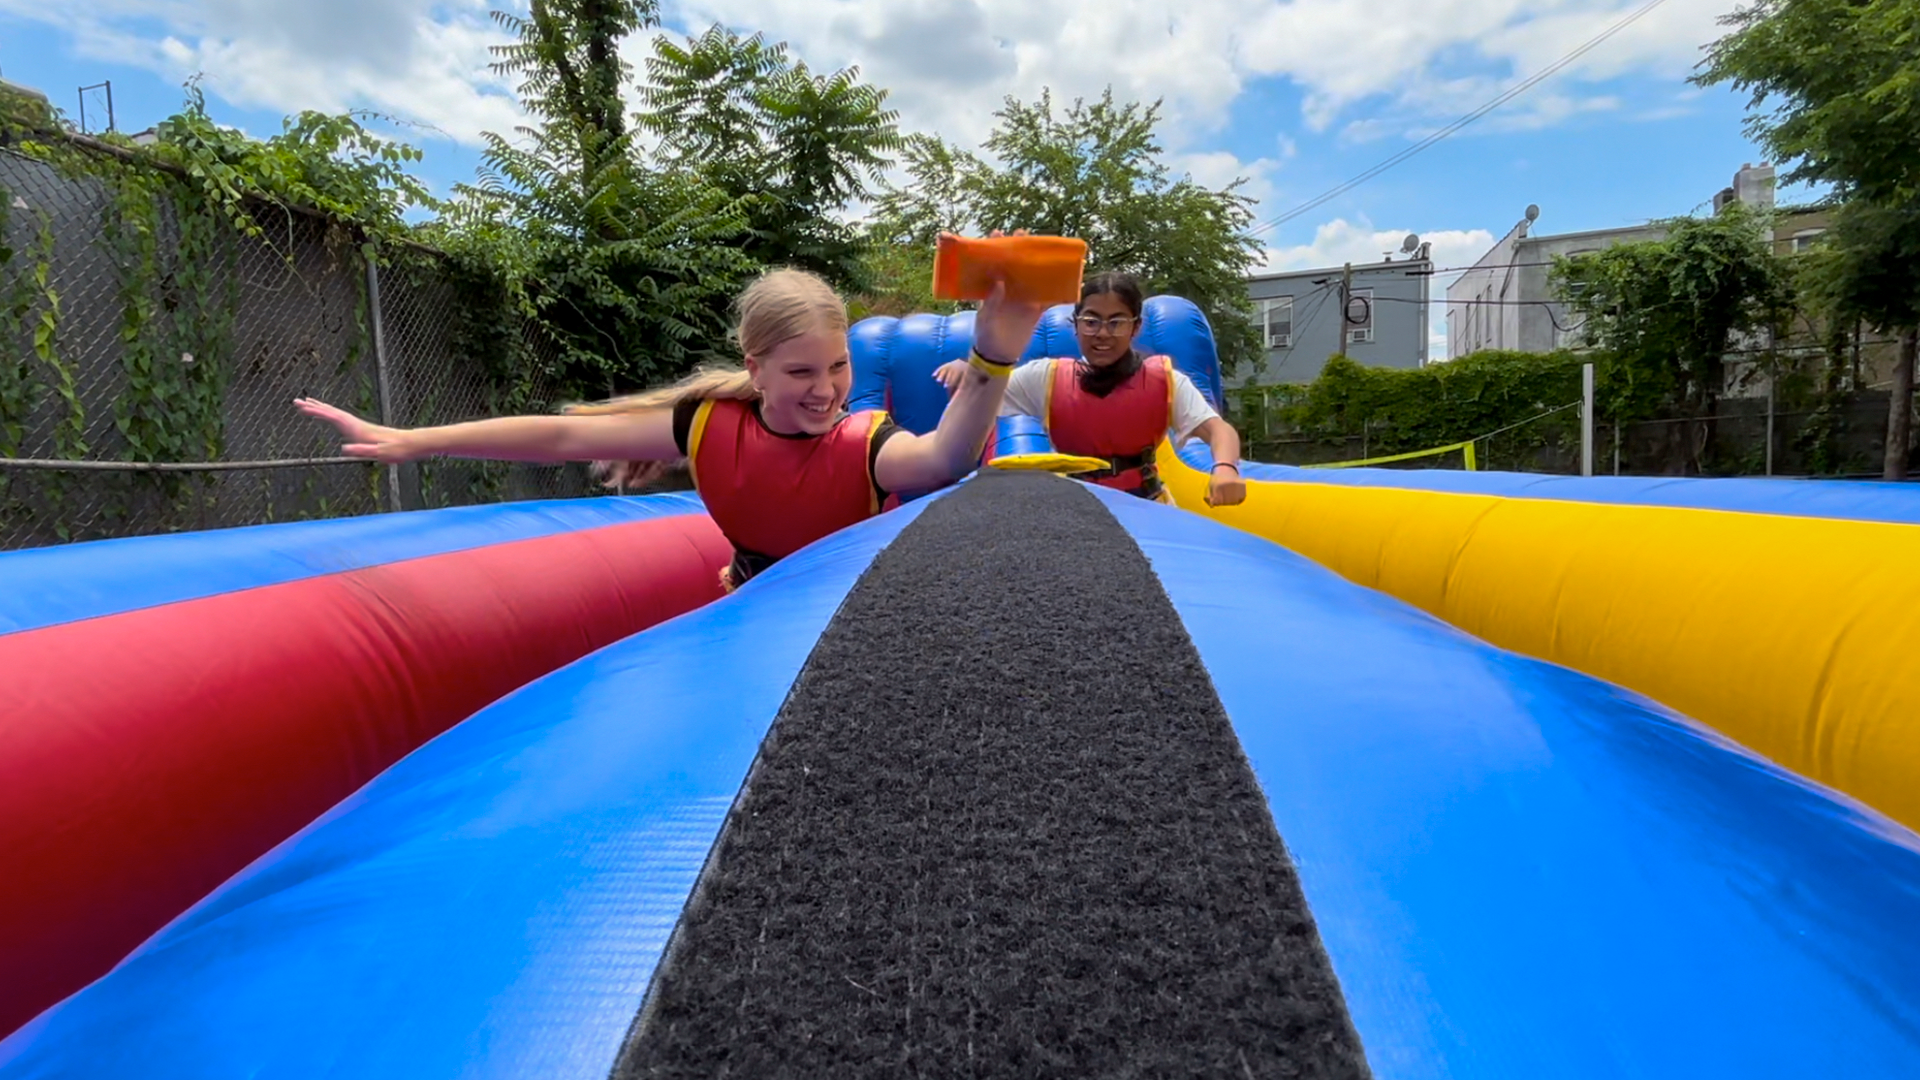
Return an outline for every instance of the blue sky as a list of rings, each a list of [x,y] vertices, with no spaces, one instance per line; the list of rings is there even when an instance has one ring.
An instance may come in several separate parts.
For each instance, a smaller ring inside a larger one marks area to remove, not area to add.
[[[1110,84],[1121,97],[1164,100],[1164,137],[1173,163],[1212,185],[1247,176],[1264,220],[1331,188],[1555,61],[1641,5],[1645,0],[1113,0],[677,0],[666,9],[669,30],[700,29],[716,21],[785,41],[815,68],[858,64],[866,77],[890,89],[905,126],[971,145],[984,136],[1003,95],[1093,96]],[[1548,82],[1393,170],[1264,236],[1272,266],[1290,268],[1378,258],[1409,231],[1433,240],[1440,265],[1470,263],[1533,202],[1542,207],[1538,233],[1615,226],[1697,210],[1746,162],[1763,158],[1740,132],[1744,102],[1727,90],[1690,88],[1684,79],[1734,0],[1668,0]],[[78,86],[112,80],[118,127],[136,132],[179,108],[184,79],[201,72],[215,118],[260,135],[278,130],[282,116],[301,109],[371,109],[405,121],[404,136],[427,153],[420,171],[438,191],[474,175],[480,130],[509,131],[518,116],[509,89],[488,73],[486,46],[501,40],[482,0],[99,0],[82,5],[33,0],[0,0],[0,77],[40,89],[74,117]]]

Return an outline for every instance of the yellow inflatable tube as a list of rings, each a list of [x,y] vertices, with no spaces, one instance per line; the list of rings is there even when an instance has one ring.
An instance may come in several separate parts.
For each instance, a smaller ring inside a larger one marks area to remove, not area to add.
[[[1206,478],[1163,445],[1159,467],[1179,506],[1284,545],[1360,584],[1387,592],[1494,644],[1585,672],[1651,697],[1798,773],[1847,793],[1913,828],[1920,824],[1920,526],[1700,509],[1606,504],[1331,484],[1249,480],[1244,504],[1218,510],[1205,505]]]

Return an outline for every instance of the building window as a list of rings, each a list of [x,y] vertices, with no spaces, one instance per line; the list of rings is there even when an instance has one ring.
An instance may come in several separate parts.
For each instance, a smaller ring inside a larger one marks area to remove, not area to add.
[[[1265,299],[1260,302],[1262,327],[1268,349],[1290,349],[1293,324],[1293,296]]]
[[[1349,344],[1356,343],[1371,343],[1374,339],[1374,292],[1370,290],[1354,290],[1350,293],[1347,304],[1345,341]]]
[[[1824,233],[1824,229],[1807,229],[1796,232],[1791,238],[1793,251],[1797,253],[1806,251],[1812,248],[1820,236]]]

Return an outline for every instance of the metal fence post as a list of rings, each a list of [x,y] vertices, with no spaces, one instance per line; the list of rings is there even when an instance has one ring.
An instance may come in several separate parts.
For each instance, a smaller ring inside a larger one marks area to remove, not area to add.
[[[384,336],[376,256],[370,254],[366,258],[366,272],[375,368],[379,399],[380,421],[383,425],[393,425],[393,411]],[[384,466],[390,511],[397,512],[402,509],[398,465],[390,463]]]
[[[1582,436],[1581,465],[1583,477],[1593,477],[1595,376],[1593,363],[1583,363],[1582,372]]]
[[[1774,473],[1775,418],[1776,414],[1774,376],[1769,372],[1767,392],[1766,436],[1765,459],[1765,475],[1771,477]]]

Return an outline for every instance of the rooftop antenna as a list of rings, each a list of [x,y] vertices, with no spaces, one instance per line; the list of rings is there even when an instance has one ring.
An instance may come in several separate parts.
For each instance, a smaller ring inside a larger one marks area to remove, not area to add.
[[[1540,210],[1537,204],[1529,204],[1524,213],[1523,221],[1516,226],[1518,236],[1523,238],[1529,235],[1531,226],[1538,218]]]
[[[86,106],[88,91],[104,90],[107,114],[105,131],[110,132],[116,130],[111,84],[110,79],[101,83],[78,88],[79,106],[79,125],[82,134],[91,134],[88,127]]]
[[[1420,237],[1416,234],[1410,232],[1404,239],[1401,248],[1401,252],[1405,254],[1412,254],[1417,251],[1421,243]]]

